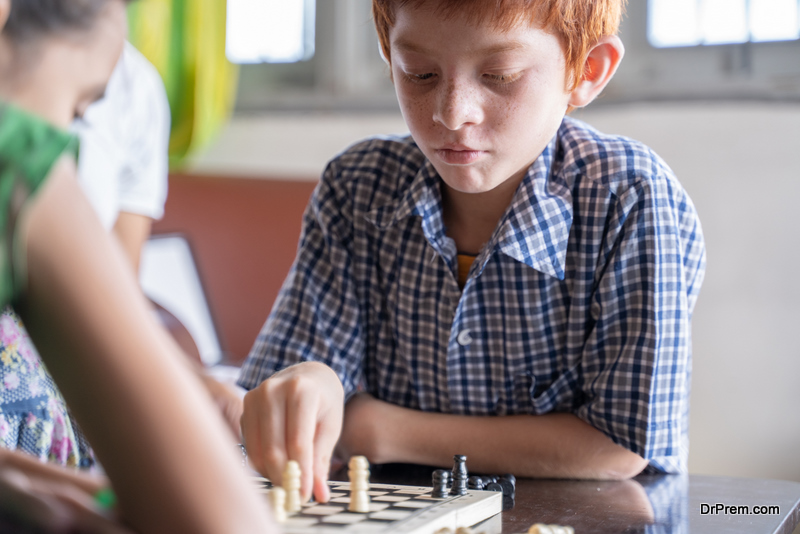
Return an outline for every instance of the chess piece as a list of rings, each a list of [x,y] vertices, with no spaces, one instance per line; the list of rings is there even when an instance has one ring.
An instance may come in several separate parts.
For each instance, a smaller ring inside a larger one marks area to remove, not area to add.
[[[302,506],[300,492],[300,482],[301,472],[298,462],[290,459],[286,464],[283,474],[283,488],[286,494],[285,507],[286,512],[291,513],[295,513],[300,511]]]
[[[442,469],[438,469],[433,472],[432,477],[432,484],[433,488],[431,494],[431,498],[443,499],[448,496],[449,471]]]
[[[469,476],[468,479],[468,489],[479,490],[484,490],[484,483],[482,477],[478,476]]]
[[[350,482],[350,502],[348,508],[349,512],[366,513],[370,512],[370,501],[368,492],[369,488],[369,463],[365,456],[355,456],[350,459],[348,466],[349,468],[348,474]]]
[[[274,487],[268,492],[270,503],[272,508],[273,516],[276,522],[281,523],[285,522],[287,518],[286,507],[286,491],[281,487]]]
[[[503,489],[501,485],[497,483],[493,482],[491,482],[484,487],[484,491],[493,491],[502,493]]]
[[[463,527],[458,527],[455,532],[455,534],[474,534],[473,530],[469,527],[465,527],[461,526]]]
[[[462,455],[454,455],[454,466],[452,472],[452,485],[450,491],[450,495],[465,495],[467,491],[468,474],[466,466],[466,456]]]
[[[504,475],[499,479],[498,484],[502,487],[503,499],[503,509],[504,511],[512,509],[515,505],[515,487],[516,479],[513,475],[507,474],[509,475]]]
[[[549,525],[538,523],[531,526],[528,531],[528,534],[574,534],[574,528],[567,526],[566,527],[558,525]]]

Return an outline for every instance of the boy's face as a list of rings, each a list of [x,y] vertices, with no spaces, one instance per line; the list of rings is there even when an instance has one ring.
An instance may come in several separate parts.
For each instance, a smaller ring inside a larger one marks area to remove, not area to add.
[[[570,95],[567,91],[565,58],[559,38],[540,29],[523,24],[508,31],[499,31],[485,24],[473,24],[461,17],[443,18],[430,6],[426,4],[418,8],[399,8],[396,13],[396,23],[390,32],[392,74],[402,113],[414,139],[449,187],[464,193],[485,193],[505,184],[516,188],[531,164],[541,153],[557,130],[567,109]]]

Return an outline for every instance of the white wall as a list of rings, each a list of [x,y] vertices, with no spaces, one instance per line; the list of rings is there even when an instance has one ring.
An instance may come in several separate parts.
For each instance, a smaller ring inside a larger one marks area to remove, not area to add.
[[[402,133],[408,132],[399,113],[388,115],[357,114],[353,115],[283,115],[260,117],[237,117],[229,123],[216,142],[194,160],[191,171],[209,174],[292,177],[308,180],[317,180],[327,161],[354,142],[372,135]]]
[[[705,103],[602,107],[576,115],[607,132],[627,135],[648,143],[669,163],[696,203],[704,229],[708,255],[707,274],[694,316],[694,370],[692,404],[690,470],[694,473],[788,479],[800,481],[800,261],[800,105],[777,104]],[[359,115],[343,116],[281,116],[235,119],[212,148],[196,160],[194,171],[246,175],[317,176],[328,158],[354,141],[371,134],[405,131],[400,115]]]

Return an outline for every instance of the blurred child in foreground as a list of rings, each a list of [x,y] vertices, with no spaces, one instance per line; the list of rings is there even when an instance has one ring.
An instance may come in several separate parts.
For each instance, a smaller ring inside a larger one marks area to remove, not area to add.
[[[119,501],[115,510],[105,512],[93,499],[93,492],[107,481],[4,456],[0,480],[2,515],[48,531],[123,532],[126,525],[138,532],[263,532],[274,528],[265,505],[251,489],[235,457],[234,444],[209,398],[168,335],[156,325],[119,248],[103,230],[76,181],[76,139],[65,131],[74,117],[82,115],[89,104],[101,97],[123,47],[126,25],[124,0],[0,0],[0,225],[0,306],[12,302],[25,322],[35,344],[103,464]]]

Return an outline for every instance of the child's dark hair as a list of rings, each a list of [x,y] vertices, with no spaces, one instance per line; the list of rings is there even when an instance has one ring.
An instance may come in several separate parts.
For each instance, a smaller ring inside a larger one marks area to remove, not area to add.
[[[85,30],[91,28],[97,16],[112,0],[12,0],[9,15],[3,33],[13,42],[18,44],[47,35]],[[131,0],[121,0],[127,3]]]

